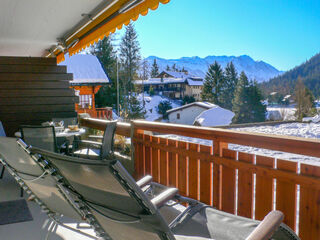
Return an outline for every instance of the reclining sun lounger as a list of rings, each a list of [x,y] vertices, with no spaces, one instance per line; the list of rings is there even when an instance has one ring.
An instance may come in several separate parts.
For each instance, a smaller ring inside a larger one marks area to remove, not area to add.
[[[175,239],[180,240],[205,239],[226,240],[233,239],[262,240],[271,238],[277,240],[299,239],[291,229],[281,223],[283,215],[280,211],[274,211],[268,214],[262,222],[237,216],[219,211],[195,200],[179,196],[177,189],[163,187],[163,191],[156,196],[149,195],[141,189],[142,185],[149,187],[139,181],[139,186],[123,167],[120,162],[112,159],[96,160],[90,160],[61,155],[36,148],[26,148],[41,167],[51,173],[55,178],[59,180],[60,188],[66,197],[71,199],[70,203],[77,209],[94,228],[101,239],[128,240],[135,240],[139,239],[156,240]],[[180,201],[188,202],[189,206],[170,223],[161,212],[161,208],[169,205]]]
[[[59,179],[52,173],[48,173],[48,171],[41,168],[37,163],[36,156],[30,155],[25,144],[22,140],[18,140],[14,138],[0,137],[0,162],[6,167],[8,171],[33,200],[38,203],[44,212],[46,212],[50,219],[54,221],[57,224],[61,225],[70,229],[68,226],[64,225],[60,220],[61,214],[79,222],[84,222],[83,218],[77,210],[68,202],[68,198],[62,194],[59,188]],[[86,234],[76,229],[71,229],[72,230]]]

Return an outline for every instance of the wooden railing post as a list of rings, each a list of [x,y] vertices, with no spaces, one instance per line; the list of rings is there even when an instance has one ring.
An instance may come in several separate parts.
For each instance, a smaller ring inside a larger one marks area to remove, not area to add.
[[[217,164],[213,164],[213,206],[219,209],[222,209],[222,173],[222,166]],[[223,151],[223,149],[228,148],[228,143],[222,142],[217,138],[213,138],[213,155],[220,157],[222,157]]]
[[[143,150],[143,145],[138,143],[136,143],[135,144],[134,139],[143,139],[143,136],[144,130],[138,129],[135,127],[134,122],[135,121],[131,121],[131,153],[132,165],[133,177],[137,180],[143,176],[144,174]]]

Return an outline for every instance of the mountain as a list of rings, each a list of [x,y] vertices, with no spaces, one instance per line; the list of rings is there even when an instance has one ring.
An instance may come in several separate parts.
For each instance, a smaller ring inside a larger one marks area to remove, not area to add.
[[[320,53],[312,57],[304,63],[284,73],[280,76],[274,78],[267,82],[260,84],[260,86],[264,94],[267,95],[273,92],[277,92],[283,95],[292,94],[294,93],[295,86],[299,77],[301,78],[307,88],[311,90],[315,97],[320,97]]]
[[[174,63],[179,70],[183,68],[192,74],[200,77],[204,77],[208,69],[209,65],[217,61],[224,69],[228,63],[232,61],[235,67],[239,74],[244,71],[250,79],[255,79],[259,82],[263,82],[281,74],[282,72],[278,70],[274,67],[262,61],[255,61],[250,57],[246,55],[236,57],[234,56],[208,56],[204,58],[196,57],[183,57],[179,59],[165,59],[154,56],[150,56],[146,59],[151,67],[155,58],[159,67],[160,71],[165,70],[167,66],[171,67]]]

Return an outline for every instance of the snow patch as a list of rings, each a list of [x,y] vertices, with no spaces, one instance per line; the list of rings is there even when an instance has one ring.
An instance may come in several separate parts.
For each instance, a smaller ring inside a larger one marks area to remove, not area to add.
[[[209,127],[215,126],[228,125],[232,122],[232,118],[233,118],[235,114],[231,111],[220,107],[216,105],[210,109],[203,112],[195,119],[195,124],[197,125]]]

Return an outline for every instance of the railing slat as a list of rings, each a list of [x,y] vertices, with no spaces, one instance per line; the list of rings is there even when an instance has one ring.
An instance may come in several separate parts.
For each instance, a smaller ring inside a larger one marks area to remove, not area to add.
[[[238,215],[251,218],[253,217],[253,174],[250,172],[240,169],[239,168],[238,175],[238,205],[237,212],[238,210]],[[238,161],[243,162],[245,162],[253,164],[254,160],[254,155],[246,153],[239,152],[238,155]]]
[[[164,185],[167,185],[168,183],[168,167],[167,152],[162,150],[160,150],[160,183]],[[160,145],[165,146],[167,145],[167,140],[163,138],[160,138]]]
[[[179,154],[178,157],[178,183],[179,193],[182,195],[187,196],[187,160],[185,156]],[[187,143],[183,142],[178,142],[178,147],[180,150],[187,149]]]
[[[279,179],[277,179],[276,186],[276,209],[282,211],[284,214],[284,221],[287,225],[293,229],[295,229],[296,217],[296,212],[297,192],[297,188],[296,184],[291,183],[283,181]],[[298,163],[284,160],[279,160],[278,158],[277,163],[277,169],[285,170],[291,172],[297,172],[297,164]]]
[[[316,239],[320,239],[320,190],[312,188],[306,185],[300,185],[300,207],[299,230],[299,235],[302,240]],[[320,177],[320,167],[316,166],[313,166],[305,164],[301,164],[301,173],[309,176]]]
[[[177,181],[177,154],[173,152],[169,151],[168,156],[169,175],[169,186],[173,187],[177,187],[178,186]],[[168,146],[171,147],[176,147],[177,145],[177,141],[169,139],[168,142]]]
[[[151,175],[151,150],[149,146],[145,146],[145,151],[144,155],[145,154],[144,158],[145,160],[145,174],[147,175]],[[149,135],[144,135],[144,141],[148,143],[150,142],[151,138]]]
[[[159,149],[155,147],[152,147],[152,172],[153,180],[157,182],[160,182],[159,167]],[[152,142],[157,144],[158,146],[159,142],[159,138],[157,137],[152,136]]]
[[[136,143],[135,146],[135,162],[136,160],[135,169],[135,176],[138,180],[139,179],[144,176],[144,169],[143,152],[143,145],[140,143]],[[139,133],[137,133],[136,136],[137,138],[142,139],[143,139],[143,134]]]
[[[188,177],[189,185],[188,183],[189,189],[189,197],[199,200],[198,194],[199,190],[199,169],[198,160],[197,158],[189,157],[189,168],[188,166],[189,174],[189,179]],[[197,152],[199,147],[198,144],[189,143],[189,149]]]
[[[273,208],[272,209],[273,193],[273,178],[267,175],[257,174],[256,177],[256,188],[255,209],[255,219],[260,220],[262,220]],[[256,164],[261,166],[272,167],[274,166],[274,159],[269,157],[261,156],[256,156]]]
[[[228,212],[234,214],[235,212],[235,203],[236,183],[235,185],[236,177],[236,173],[235,169],[224,166],[222,166],[222,178],[221,182],[222,186],[222,191],[221,208],[223,211]],[[222,155],[223,157],[227,157],[235,160],[236,158],[236,152],[232,150],[227,149],[223,149],[222,151]]]
[[[205,159],[200,159],[200,201],[209,205],[212,205],[212,163],[206,161],[202,161]],[[210,155],[212,151],[212,148],[208,146],[200,145],[200,152],[202,153],[206,153]]]

